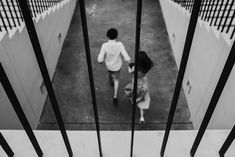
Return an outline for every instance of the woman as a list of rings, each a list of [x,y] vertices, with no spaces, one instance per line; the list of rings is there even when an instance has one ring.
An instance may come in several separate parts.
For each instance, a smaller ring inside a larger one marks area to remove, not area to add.
[[[146,75],[153,66],[153,63],[151,59],[150,59],[145,51],[141,51],[139,52],[138,61],[139,64],[138,69],[138,73],[137,90],[137,94],[136,103],[140,110],[140,123],[145,123],[144,115],[144,111],[148,109],[149,109],[150,103],[151,98],[150,98],[148,81],[147,76],[148,75]],[[129,83],[125,88],[125,93],[127,97],[129,97],[131,102],[132,102],[132,98],[133,94],[132,94],[134,83],[134,77],[132,80],[132,83]],[[133,73],[134,71],[134,64],[132,63],[130,64],[128,69],[129,73]]]

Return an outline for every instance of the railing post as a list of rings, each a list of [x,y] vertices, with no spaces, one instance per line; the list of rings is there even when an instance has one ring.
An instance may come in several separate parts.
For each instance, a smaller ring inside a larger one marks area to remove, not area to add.
[[[2,0],[0,0],[0,2],[2,6],[2,8],[7,20],[9,28],[12,29],[11,23],[9,19],[8,15],[6,11],[5,6]],[[3,20],[4,20],[4,19],[3,18]]]
[[[226,25],[228,19],[230,15],[230,13],[232,9],[234,2],[234,0],[232,0],[231,4],[230,2],[229,10],[227,12],[227,16],[225,17],[225,21],[223,23],[221,32],[223,32]],[[229,28],[232,26],[229,24],[228,27]],[[231,20],[235,20],[233,19],[231,18]]]
[[[136,26],[135,43],[135,63],[134,80],[133,94],[132,101],[133,103],[132,116],[131,135],[131,146],[130,157],[133,157],[133,150],[134,140],[135,122],[136,105],[137,91],[137,87],[138,73],[138,69],[139,65],[138,60],[140,45],[140,40],[141,24],[142,6],[142,0],[137,0],[137,4],[136,21]]]
[[[5,139],[1,133],[0,131],[0,145],[1,145],[3,149],[6,153],[8,156],[9,157],[13,157],[14,155],[14,153],[10,147]]]
[[[225,13],[230,0],[227,0],[227,1],[223,10],[219,23],[217,29],[219,30],[222,24],[222,23],[224,16]],[[228,12],[228,14],[229,14],[229,13]]]
[[[73,155],[72,151],[67,134],[65,128],[61,115],[60,111],[56,98],[53,88],[52,84],[46,65],[44,57],[42,51],[37,34],[32,18],[31,19],[29,8],[26,0],[17,0],[19,3],[23,16],[25,20],[25,25],[27,29],[31,43],[40,69],[46,88],[48,92],[48,95],[50,99],[52,107],[60,129],[67,151],[70,157],[74,156]]]
[[[25,115],[23,110],[15,93],[5,72],[3,68],[1,62],[0,64],[0,81],[11,103],[21,123],[29,138],[38,156],[38,157],[42,157],[43,155],[43,153],[32,130],[32,129]]]
[[[225,154],[228,149],[232,143],[235,137],[235,125],[234,125],[225,142],[219,151],[220,157],[224,157]]]
[[[191,47],[194,35],[195,30],[197,23],[199,13],[202,0],[195,0],[188,28],[188,30],[186,38],[181,61],[179,71],[175,88],[174,93],[172,100],[170,111],[168,116],[167,125],[166,127],[162,145],[161,152],[161,157],[165,156],[164,155],[165,150],[171,127],[175,112],[179,96],[183,80],[187,64],[188,59],[190,52]]]
[[[0,12],[0,17],[3,23],[4,28],[8,34],[8,30],[5,22],[2,15],[1,10]]]
[[[223,90],[234,64],[235,60],[235,44],[234,42],[231,50],[225,64],[222,72],[220,76],[219,80],[217,84],[214,92],[210,101],[209,105],[205,114],[201,125],[195,140],[191,149],[190,153],[192,157],[194,156],[197,149],[203,136],[206,129],[208,125],[215,108]]]
[[[93,72],[91,58],[90,50],[89,39],[87,25],[86,16],[85,5],[84,0],[79,0],[80,11],[81,17],[82,27],[84,39],[85,48],[86,52],[86,56],[88,69],[90,85],[92,98],[93,104],[94,113],[95,117],[96,127],[98,142],[100,157],[102,157],[102,148],[101,144],[100,131],[99,120],[97,104],[96,99],[95,89],[93,76]]]

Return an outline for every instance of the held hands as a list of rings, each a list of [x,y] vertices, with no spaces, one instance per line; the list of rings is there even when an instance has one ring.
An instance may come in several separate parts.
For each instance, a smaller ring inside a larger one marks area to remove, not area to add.
[[[130,73],[134,72],[135,67],[135,63],[129,63],[128,72]]]

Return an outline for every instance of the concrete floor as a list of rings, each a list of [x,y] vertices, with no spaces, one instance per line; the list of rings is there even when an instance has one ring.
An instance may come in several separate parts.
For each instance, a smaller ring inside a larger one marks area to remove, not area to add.
[[[112,27],[118,28],[119,32],[118,40],[122,41],[133,60],[134,60],[135,34],[136,0],[87,0],[86,4],[87,18],[90,42],[91,53],[95,85],[100,124],[102,130],[131,130],[131,125],[132,107],[124,96],[123,87],[132,80],[127,71],[127,63],[124,64],[120,75],[119,106],[115,107],[112,103],[113,88],[108,83],[108,76],[104,65],[97,64],[97,57],[102,43],[107,40],[105,35],[107,30]],[[61,52],[53,82],[54,88],[65,125],[67,129],[80,129],[84,130],[91,129],[95,129],[94,120],[94,115],[90,90],[88,73],[85,54],[83,36],[81,27],[79,6],[77,5],[70,27]],[[143,6],[141,36],[141,49],[147,51],[154,62],[154,67],[149,73],[151,99],[151,105],[146,117],[146,124],[142,125],[138,124],[139,120],[139,112],[137,109],[136,120],[137,124],[135,129],[142,130],[165,129],[167,119],[175,86],[177,74],[177,69],[172,52],[162,14],[159,2],[156,0],[143,0]],[[193,129],[188,108],[186,102],[183,92],[181,92],[176,112],[172,129]],[[49,99],[47,100],[37,129],[58,129]]]

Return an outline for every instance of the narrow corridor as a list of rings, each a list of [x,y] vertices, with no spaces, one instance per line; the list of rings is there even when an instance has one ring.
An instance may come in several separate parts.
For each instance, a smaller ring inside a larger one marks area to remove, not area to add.
[[[97,57],[102,43],[106,41],[106,31],[112,27],[117,28],[119,32],[118,40],[123,42],[127,51],[131,57],[132,61],[134,60],[135,34],[136,0],[88,0],[86,3],[87,19],[93,68],[93,72],[95,81],[96,93],[99,116],[100,124],[102,130],[131,130],[131,124],[132,106],[124,95],[123,89],[125,85],[131,81],[131,77],[127,70],[128,64],[124,63],[121,71],[119,93],[119,104],[116,108],[112,103],[113,89],[108,83],[108,76],[104,65],[100,65],[97,61]],[[79,129],[84,130],[95,129],[95,123],[89,83],[88,73],[85,54],[83,36],[81,27],[79,6],[77,6],[66,38],[62,50],[57,66],[56,72],[54,76],[53,83],[55,91],[64,122],[67,129]],[[172,52],[160,6],[158,0],[143,0],[143,7],[141,37],[141,49],[147,52],[154,62],[154,66],[148,75],[150,83],[150,87],[151,101],[150,108],[146,115],[146,124],[136,125],[136,129],[141,130],[165,129],[165,127],[170,107],[175,85],[177,74],[177,69]],[[192,129],[192,124],[190,120],[190,116],[186,101],[182,90],[181,91],[172,129]],[[49,98],[47,100],[37,129],[57,129],[58,127],[50,103]],[[139,111],[137,108],[136,123],[139,123]]]

